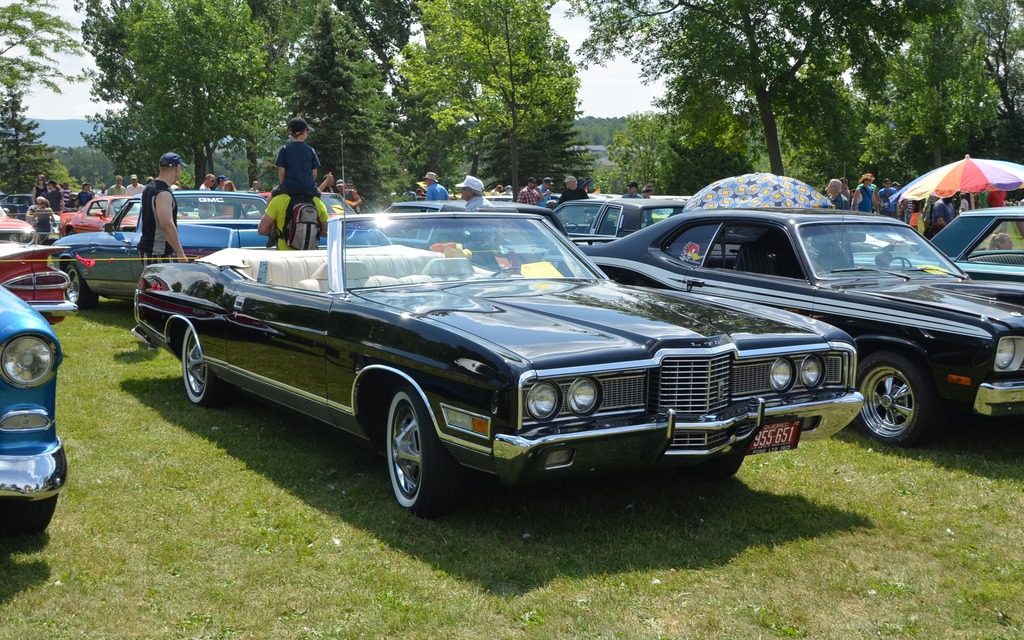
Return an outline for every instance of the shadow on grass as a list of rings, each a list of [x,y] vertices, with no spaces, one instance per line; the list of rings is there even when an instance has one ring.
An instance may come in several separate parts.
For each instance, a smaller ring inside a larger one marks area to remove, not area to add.
[[[385,461],[342,433],[288,411],[273,409],[245,398],[225,408],[210,410],[191,406],[184,398],[179,378],[123,381],[121,388],[162,414],[168,421],[209,440],[263,476],[314,507],[368,532],[388,545],[452,575],[473,581],[491,593],[518,595],[564,577],[622,580],[614,574],[651,569],[693,569],[721,565],[747,550],[874,526],[867,517],[854,512],[816,504],[800,496],[755,491],[738,480],[707,484],[668,470],[578,478],[508,488],[485,474],[470,473],[468,499],[456,515],[428,522],[403,513],[392,498]]]
[[[22,591],[44,583],[50,578],[51,570],[48,562],[37,560],[18,562],[13,556],[20,554],[30,554],[39,552],[49,544],[49,533],[45,533],[29,536],[0,537],[0,604],[8,602]]]
[[[860,435],[852,424],[834,437],[871,449],[882,454],[916,460],[924,460],[946,469],[963,471],[978,476],[996,479],[1024,480],[1024,467],[1021,463],[1021,453],[1024,449],[1024,417],[989,418],[961,412],[953,412],[944,430],[935,442],[923,447],[913,448],[903,448],[888,446]]]

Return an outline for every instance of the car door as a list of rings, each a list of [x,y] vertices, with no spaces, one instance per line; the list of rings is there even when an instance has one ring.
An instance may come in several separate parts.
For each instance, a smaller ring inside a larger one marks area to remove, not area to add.
[[[624,233],[619,233],[625,214],[621,205],[608,205],[603,208],[595,222],[595,229],[594,233],[598,235],[616,236],[623,235],[628,235],[628,232]]]
[[[121,231],[121,223],[130,216],[134,227],[134,217],[138,215],[139,201],[133,201],[130,206],[124,208],[111,224],[111,230],[105,230],[81,236],[87,239],[87,244],[76,247],[75,254],[79,259],[76,265],[92,290],[97,293],[114,297],[131,297],[137,285],[142,270],[137,250],[140,233],[134,230],[130,231]]]
[[[301,289],[278,286],[251,280],[241,280],[235,285],[229,300],[230,306],[225,343],[227,360],[240,371],[245,380],[244,385],[254,392],[266,395],[273,400],[328,422],[333,422],[327,407],[326,352],[325,336],[332,298],[329,294]]]
[[[555,209],[555,213],[570,235],[588,235],[594,233],[594,227],[604,205],[600,201],[590,200],[576,200],[561,204]]]
[[[691,280],[703,283],[692,290],[705,294],[746,302],[785,308],[806,315],[812,314],[814,306],[814,290],[798,257],[785,229],[769,223],[720,220],[702,222],[683,227],[682,231],[663,247],[664,256]],[[685,284],[681,279],[680,288]]]

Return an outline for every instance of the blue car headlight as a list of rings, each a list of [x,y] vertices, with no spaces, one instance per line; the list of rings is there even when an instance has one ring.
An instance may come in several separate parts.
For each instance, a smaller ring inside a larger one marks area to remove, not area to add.
[[[38,336],[27,335],[14,338],[5,344],[0,359],[0,368],[5,379],[16,387],[27,388],[40,385],[48,381],[53,374],[57,358],[52,345]]]

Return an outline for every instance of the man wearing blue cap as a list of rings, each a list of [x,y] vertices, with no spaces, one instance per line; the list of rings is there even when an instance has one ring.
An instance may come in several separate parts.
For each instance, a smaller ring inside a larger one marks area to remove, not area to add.
[[[159,159],[159,174],[156,179],[145,187],[142,194],[140,219],[141,233],[138,248],[144,266],[152,263],[173,261],[186,262],[187,258],[178,238],[177,229],[178,208],[170,186],[178,180],[183,168],[183,161],[177,153],[166,153]]]

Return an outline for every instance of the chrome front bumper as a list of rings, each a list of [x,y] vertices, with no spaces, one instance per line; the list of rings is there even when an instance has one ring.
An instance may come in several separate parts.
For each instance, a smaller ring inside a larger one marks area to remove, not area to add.
[[[973,410],[980,415],[999,417],[1003,416],[1024,415],[1024,381],[1010,381],[1006,382],[982,383],[976,395]]]
[[[859,392],[821,393],[784,403],[768,405],[761,401],[752,403],[741,411],[732,411],[728,417],[711,417],[701,422],[682,422],[672,411],[663,419],[633,424],[621,424],[587,430],[551,433],[496,434],[493,447],[496,472],[502,481],[511,484],[556,476],[580,475],[588,472],[656,466],[683,466],[696,463],[713,456],[730,453],[745,447],[763,423],[786,419],[804,419],[807,423],[799,438],[802,442],[829,438],[850,423],[860,412],[864,399]],[[677,434],[689,431],[699,433],[734,430],[733,436],[709,448],[674,449],[669,447]],[[560,455],[556,452],[570,450]]]
[[[56,446],[50,450],[39,454],[22,456],[0,455],[0,499],[14,498],[35,500],[48,498],[56,494],[67,480],[67,459],[63,448],[58,439]]]

